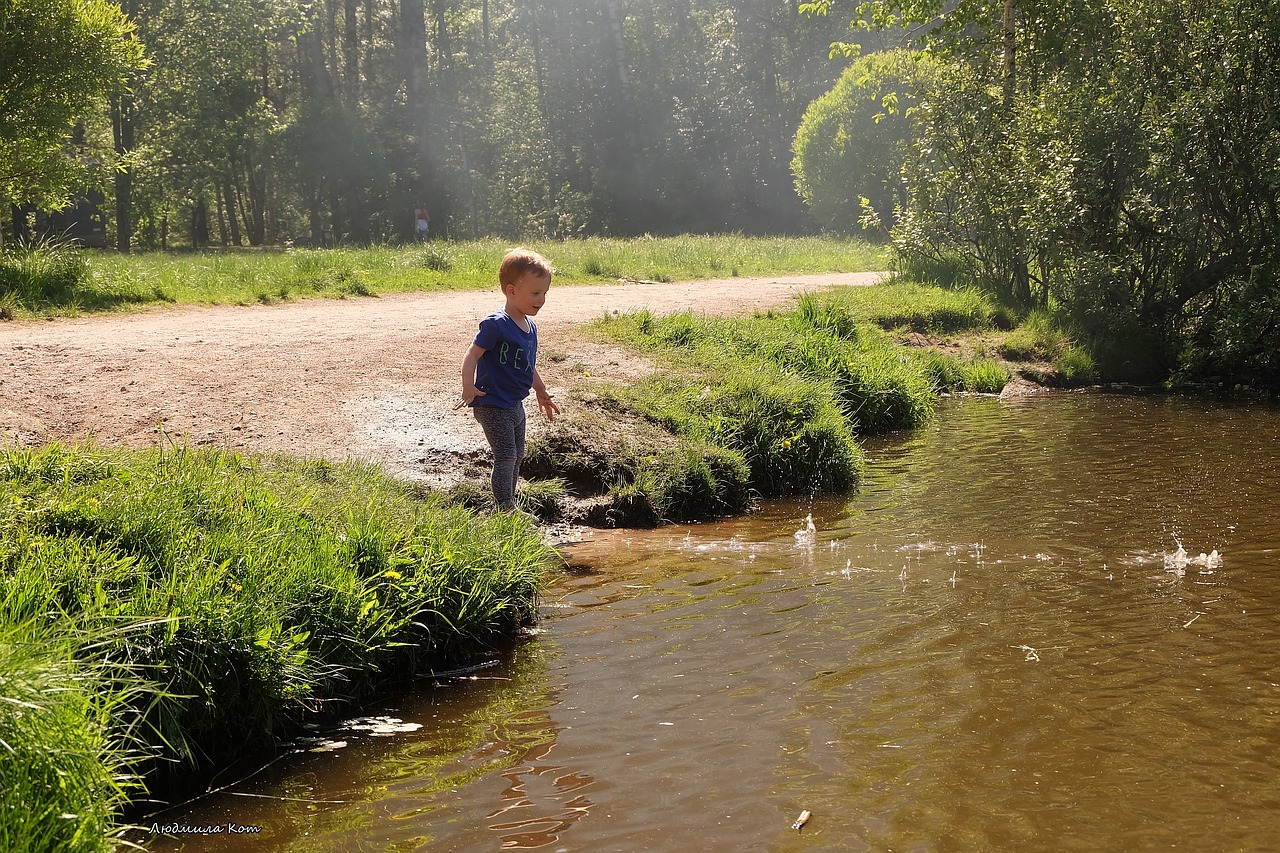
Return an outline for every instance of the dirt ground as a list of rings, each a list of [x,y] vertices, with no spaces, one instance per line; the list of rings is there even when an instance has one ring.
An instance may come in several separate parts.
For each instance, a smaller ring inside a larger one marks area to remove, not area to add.
[[[453,410],[460,394],[460,362],[481,318],[502,305],[496,288],[492,291],[415,294],[249,306],[160,308],[134,314],[0,323],[0,429],[8,446],[91,440],[101,446],[144,447],[164,440],[256,451],[277,451],[338,461],[351,457],[379,461],[398,476],[447,484],[481,461],[486,451],[482,433],[469,412]],[[837,285],[873,284],[878,272],[732,279],[679,283],[644,283],[553,287],[537,319],[540,339],[539,369],[554,395],[572,383],[625,380],[643,374],[649,367],[621,350],[588,341],[575,327],[608,311],[626,312],[647,307],[660,314],[689,309],[706,314],[732,314],[788,304],[802,292]],[[530,417],[531,435],[540,427],[539,418]]]

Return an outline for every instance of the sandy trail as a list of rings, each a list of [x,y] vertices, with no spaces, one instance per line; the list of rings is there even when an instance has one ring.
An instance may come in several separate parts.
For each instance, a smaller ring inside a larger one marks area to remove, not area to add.
[[[342,300],[310,300],[267,306],[188,307],[52,321],[14,322],[0,325],[0,428],[10,446],[91,439],[99,445],[138,447],[156,444],[164,433],[176,441],[256,451],[280,451],[338,461],[352,456],[382,462],[397,476],[434,480],[485,449],[482,433],[468,412],[452,410],[459,393],[459,364],[481,318],[502,305],[496,288],[492,291],[399,294]],[[802,292],[837,285],[864,285],[879,280],[879,272],[747,278],[679,283],[554,286],[538,318],[541,355],[539,366],[553,393],[588,372],[594,380],[627,379],[647,369],[620,350],[587,341],[574,327],[610,311],[626,312],[647,307],[660,314],[689,309],[705,314],[732,314],[788,304]]]

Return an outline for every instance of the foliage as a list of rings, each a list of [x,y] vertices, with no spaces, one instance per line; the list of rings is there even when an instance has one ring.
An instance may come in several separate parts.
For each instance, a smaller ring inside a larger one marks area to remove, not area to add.
[[[791,137],[807,104],[833,82],[840,69],[825,57],[825,46],[844,23],[803,18],[781,0],[619,3],[593,0],[490,0],[299,3],[283,0],[121,0],[154,64],[112,102],[112,125],[89,128],[96,147],[116,153],[130,170],[112,189],[109,215],[136,247],[159,248],[307,243],[311,246],[409,241],[416,206],[430,210],[433,235],[466,238],[497,234],[522,239],[738,230],[754,233],[813,231],[784,167]]]
[[[906,206],[906,190],[902,170],[912,138],[912,119],[916,92],[928,87],[932,64],[926,55],[900,50],[872,53],[857,60],[844,71],[834,88],[810,104],[794,136],[792,168],[797,189],[816,219],[825,226],[841,233],[865,231],[886,233],[896,222],[898,210]]]
[[[937,0],[859,3],[856,9],[865,27],[910,26],[919,45],[939,59],[940,78],[920,103],[917,140],[906,165],[910,198],[893,240],[906,262],[954,265],[1021,308],[1062,306],[1107,349],[1123,349],[1116,330],[1137,331],[1166,372],[1180,358],[1183,376],[1228,369],[1274,384],[1251,365],[1266,363],[1265,323],[1252,333],[1239,306],[1244,293],[1263,298],[1273,278],[1259,278],[1258,271],[1274,269],[1280,225],[1280,116],[1272,95],[1280,84],[1280,18],[1265,0],[1139,0],[1108,4],[970,0],[945,5]],[[1211,341],[1251,339],[1252,356],[1217,360],[1204,350]]]
[[[70,142],[75,126],[100,105],[105,95],[124,84],[130,73],[143,67],[142,47],[133,36],[133,26],[121,15],[119,7],[105,0],[8,0],[0,6],[0,204],[34,204],[47,210],[63,206],[77,183],[85,181],[85,170]]]

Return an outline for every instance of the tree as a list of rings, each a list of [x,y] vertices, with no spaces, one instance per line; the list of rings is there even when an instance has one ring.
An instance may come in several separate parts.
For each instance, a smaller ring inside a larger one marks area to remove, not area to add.
[[[917,40],[943,61],[946,77],[920,105],[921,131],[906,168],[911,197],[895,234],[895,246],[906,256],[963,261],[973,273],[1024,305],[1057,303],[1114,341],[1142,336],[1201,374],[1222,371],[1274,385],[1280,344],[1279,251],[1274,236],[1280,229],[1280,114],[1274,95],[1280,88],[1280,17],[1272,0],[1136,0],[1096,4],[1085,0],[980,0],[889,2],[873,0],[857,6],[866,26],[909,23]]]
[[[912,124],[916,93],[927,87],[932,65],[927,56],[904,50],[875,52],[857,60],[845,70],[835,87],[809,105],[795,135],[793,167],[797,189],[819,222],[831,229],[847,233],[856,232],[872,221],[887,229],[896,223],[897,211],[907,207],[906,185],[902,173],[913,135]]]
[[[126,82],[130,73],[144,66],[143,48],[133,35],[133,24],[123,16],[118,6],[103,0],[0,0],[0,201],[14,205],[33,204],[48,210],[64,206],[74,188],[88,179],[86,167],[68,142],[76,125],[103,102],[106,95]]]

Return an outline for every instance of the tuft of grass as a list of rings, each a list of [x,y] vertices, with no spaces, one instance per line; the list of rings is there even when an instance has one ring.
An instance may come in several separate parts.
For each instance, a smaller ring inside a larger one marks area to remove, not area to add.
[[[520,509],[532,515],[542,522],[552,522],[560,520],[563,515],[564,505],[567,495],[567,484],[562,478],[549,479],[526,482],[518,497],[518,504]]]
[[[742,512],[754,501],[748,466],[740,453],[699,439],[674,435],[628,409],[628,403],[622,399],[623,389],[605,389],[601,397],[574,392],[576,406],[552,424],[545,435],[531,443],[523,470],[537,476],[560,475],[566,492],[580,498],[607,497],[591,522],[607,525],[647,526],[666,521],[696,520]]]
[[[1087,350],[1079,346],[1073,345],[1068,347],[1054,359],[1053,366],[1068,386],[1086,385],[1095,380],[1097,375],[1097,368],[1093,357]]]
[[[986,358],[965,360],[931,349],[926,348],[914,353],[915,357],[924,367],[934,389],[938,392],[957,392],[1000,393],[1011,377],[1010,372],[1002,363]]]
[[[31,243],[18,242],[5,245],[0,251],[0,319],[12,319],[27,315],[51,316],[73,314],[88,310],[104,310],[154,301],[155,294],[130,279],[110,280],[97,275],[92,268],[86,252],[69,241],[50,238]]]
[[[1042,361],[1051,362],[1066,350],[1072,343],[1071,335],[1058,324],[1051,313],[1043,310],[1036,310],[1031,312],[1020,326],[1006,335],[998,347],[999,354],[1007,359],[1017,361]]]
[[[756,364],[756,369],[731,369],[691,376],[666,372],[636,385],[628,394],[628,404],[682,437],[724,448],[740,455],[749,469],[751,487],[766,497],[846,491],[856,486],[864,466],[864,457],[828,386]]]
[[[0,624],[0,819],[0,849],[18,851],[110,851],[118,848],[113,836],[118,812],[140,785],[130,770],[137,759],[136,707],[150,692],[144,680],[114,664],[101,651],[119,640],[128,628],[102,626],[87,630],[67,630],[65,626],[39,619]]]

